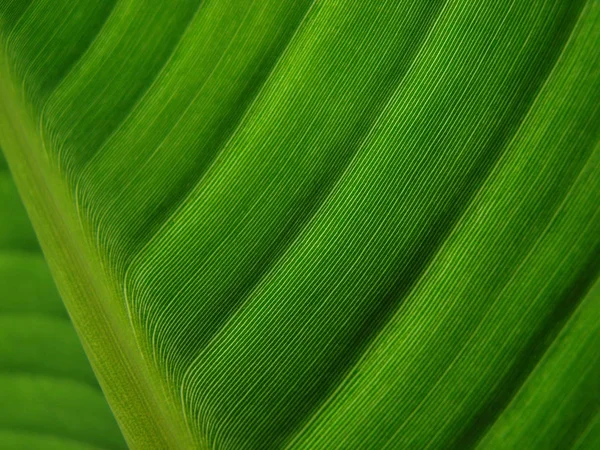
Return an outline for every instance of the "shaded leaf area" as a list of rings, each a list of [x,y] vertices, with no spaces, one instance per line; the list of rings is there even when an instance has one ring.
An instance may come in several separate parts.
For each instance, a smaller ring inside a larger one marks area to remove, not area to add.
[[[0,179],[3,187],[0,193],[0,396],[0,449],[118,449],[126,447],[118,427],[97,383],[78,338],[65,310],[39,248],[34,234],[2,155],[0,155]]]
[[[9,1],[0,10],[6,69],[17,100],[5,101],[6,118],[27,110],[22,142],[30,141],[24,174],[40,172],[44,188],[33,197],[64,198],[66,231],[82,235],[89,265],[110,294],[94,301],[115,315],[106,320],[113,335],[133,334],[142,357],[131,370],[133,380],[157,373],[156,398],[164,391],[198,448],[402,449],[407,448],[594,448],[598,443],[598,280],[600,240],[600,7],[599,1],[343,0],[182,1],[168,8],[163,1],[32,0],[26,8]],[[85,319],[86,298],[72,298],[74,321]],[[24,161],[14,140],[9,143],[11,161]],[[173,411],[158,401],[155,409],[170,422]],[[83,332],[96,339],[107,334],[101,326]],[[165,437],[173,448],[186,446],[185,438]],[[126,417],[128,404],[115,406]],[[77,266],[59,267],[76,274]]]

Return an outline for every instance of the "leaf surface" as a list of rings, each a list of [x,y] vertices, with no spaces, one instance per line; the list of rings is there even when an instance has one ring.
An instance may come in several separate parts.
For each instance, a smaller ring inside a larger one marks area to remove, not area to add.
[[[467,448],[533,448],[590,446],[597,437],[598,398],[583,393],[598,390],[597,310],[600,237],[600,54],[599,1],[355,1],[265,0],[260,2],[180,1],[171,8],[158,1],[33,0],[26,5],[6,0],[0,10],[2,38],[0,136],[61,292],[129,444],[137,448]],[[543,412],[568,389],[563,409],[550,417]],[[535,441],[531,435],[546,420],[553,424]]]
[[[34,233],[10,176],[6,162],[0,153],[0,178],[2,185],[0,193],[0,215],[2,222],[0,229],[0,399],[0,448],[7,449],[126,449],[125,443],[104,398],[55,287],[40,250]]]

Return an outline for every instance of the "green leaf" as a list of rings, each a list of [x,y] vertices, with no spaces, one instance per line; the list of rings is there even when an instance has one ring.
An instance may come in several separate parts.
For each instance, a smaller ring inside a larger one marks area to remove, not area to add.
[[[600,236],[600,3],[596,0],[471,1],[264,0],[260,2],[179,1],[12,0],[0,5],[0,139],[57,283],[112,408],[130,446],[136,448],[495,448],[594,448],[598,443],[598,287]]]
[[[36,238],[9,174],[5,159],[0,155],[0,178],[2,185],[0,193],[0,215],[2,222],[0,229],[0,399],[0,447],[4,449],[125,449],[125,443],[102,394],[73,327],[70,322],[36,242]]]

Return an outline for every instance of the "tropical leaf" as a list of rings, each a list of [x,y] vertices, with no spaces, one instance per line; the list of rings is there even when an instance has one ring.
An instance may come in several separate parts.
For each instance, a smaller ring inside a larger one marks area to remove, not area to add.
[[[0,399],[0,449],[113,449],[126,448],[121,434],[105,401],[40,252],[36,239],[9,173],[4,158],[0,155],[0,279]]]
[[[55,278],[104,391],[131,447],[138,448],[509,448],[593,448],[598,445],[599,295],[600,197],[600,4],[597,0],[467,1],[266,0],[253,2],[183,0],[179,1],[4,0],[0,6],[1,74],[0,138]]]

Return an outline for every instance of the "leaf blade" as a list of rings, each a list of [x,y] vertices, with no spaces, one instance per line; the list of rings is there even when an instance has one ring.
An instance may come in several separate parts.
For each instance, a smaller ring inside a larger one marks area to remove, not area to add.
[[[176,436],[189,430],[197,446],[225,448],[296,445],[307,448],[350,445],[378,447],[475,445],[513,395],[558,325],[565,320],[598,274],[596,227],[598,114],[593,104],[599,97],[593,26],[599,21],[596,1],[564,3],[538,0],[532,4],[495,2],[479,5],[466,1],[366,4],[362,2],[270,2],[238,8],[219,1],[179,9],[164,43],[155,37],[162,7],[157,4],[146,12],[128,10],[135,2],[119,2],[95,39],[53,91],[39,95],[43,80],[23,81],[34,112],[20,114],[29,127],[21,137],[36,140],[31,157],[23,179],[42,166],[40,181],[23,181],[49,190],[58,205],[37,223],[44,228],[68,218],[59,235],[73,241],[55,263],[55,268],[70,267],[62,280],[71,309],[100,337],[96,358],[107,353],[121,369],[129,364],[117,355],[123,346],[133,363],[121,373],[134,398],[149,397],[137,405],[159,427],[178,422],[160,441],[185,446]],[[90,322],[73,267],[85,266],[83,279],[96,289],[91,301],[105,316],[101,328]],[[30,68],[27,76],[35,77],[46,63],[39,57],[23,62],[16,45],[5,66],[19,80],[19,63]],[[14,27],[15,42],[35,46],[22,54],[35,54],[41,41],[27,42],[28,31]],[[131,424],[132,442],[155,443],[138,424]],[[127,422],[130,407],[123,403],[115,408]],[[23,108],[18,89],[12,94],[16,108]],[[48,236],[49,254],[61,252]],[[8,107],[9,128],[19,127]],[[131,59],[119,54],[131,42]],[[106,351],[106,334],[117,334]],[[135,16],[140,29],[128,26]]]

